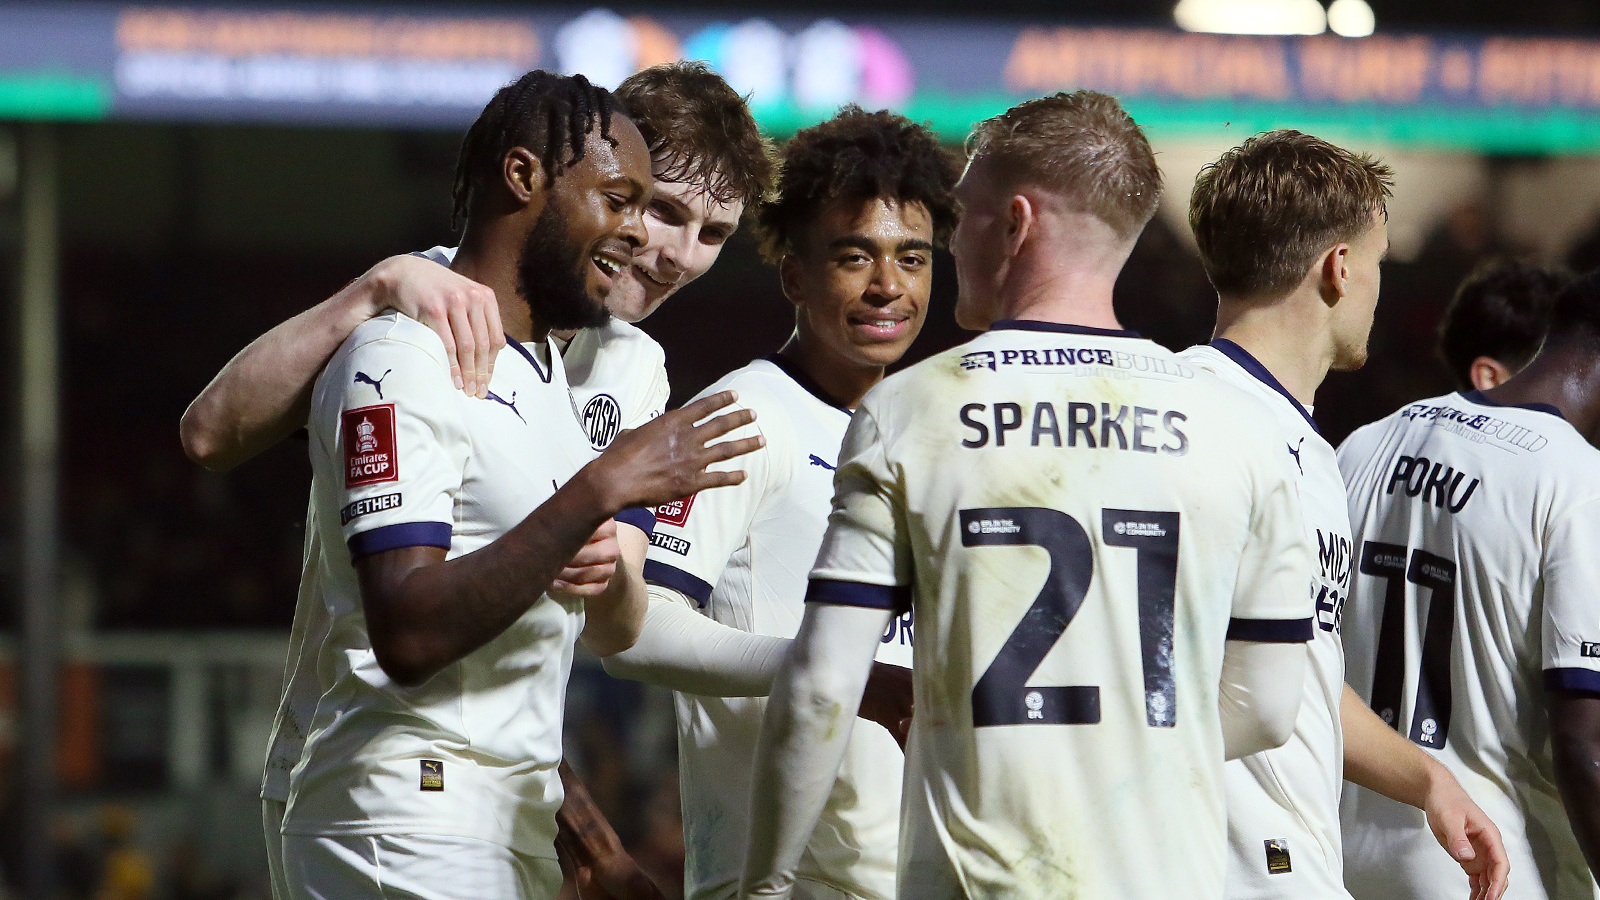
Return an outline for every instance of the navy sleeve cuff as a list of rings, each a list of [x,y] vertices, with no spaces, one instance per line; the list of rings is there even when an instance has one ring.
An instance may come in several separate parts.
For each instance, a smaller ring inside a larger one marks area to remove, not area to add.
[[[1303,619],[1282,620],[1270,619],[1230,618],[1226,639],[1231,640],[1271,643],[1295,643],[1311,641],[1315,635],[1313,621],[1310,617]]]
[[[911,609],[911,591],[909,586],[887,586],[828,579],[812,579],[809,584],[805,600],[811,602],[889,610],[897,614],[903,614]]]
[[[448,550],[451,545],[452,526],[446,523],[430,522],[418,522],[388,525],[352,535],[347,542],[352,562],[360,558],[395,549],[413,546],[433,546]]]
[[[629,508],[621,511],[614,516],[615,521],[629,524],[638,528],[648,536],[653,533],[656,522],[656,518],[653,510],[646,508]]]
[[[681,570],[656,560],[647,559],[644,564],[643,575],[647,582],[652,582],[678,591],[695,600],[702,609],[707,603],[712,591],[712,585],[697,577]]]
[[[1544,685],[1546,690],[1558,690],[1579,691],[1600,694],[1600,671],[1582,668],[1552,668],[1544,670]]]

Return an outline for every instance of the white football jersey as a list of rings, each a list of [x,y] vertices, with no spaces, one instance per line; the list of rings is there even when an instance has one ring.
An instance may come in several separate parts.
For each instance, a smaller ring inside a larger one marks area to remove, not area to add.
[[[637,427],[663,413],[669,390],[661,346],[637,327],[614,319],[600,328],[580,330],[567,347],[556,344],[583,427],[594,449],[603,450],[620,430]],[[289,773],[300,758],[307,731],[326,682],[316,671],[317,654],[330,626],[315,580],[320,563],[316,554],[314,504],[307,514],[305,555],[288,656],[285,683],[270,742],[261,791],[262,798],[288,801]],[[435,247],[416,255],[447,266],[452,262],[457,248]]]
[[[852,414],[834,403],[802,372],[777,356],[735,370],[702,392],[702,396],[730,389],[739,392],[736,406],[755,410],[757,421],[728,437],[765,435],[766,447],[723,466],[744,469],[746,481],[659,508],[645,569],[647,579],[692,597],[714,621],[749,632],[791,639],[797,633],[804,610],[807,575],[826,527],[839,448]],[[752,770],[767,698],[717,698],[678,693],[680,783],[686,851],[686,895],[694,899],[735,896],[744,860]],[[833,791],[797,874],[860,898],[893,898],[898,843],[903,756],[894,738],[878,724],[857,720]],[[909,613],[893,621],[880,644],[879,661],[910,667],[913,627]]]
[[[1507,407],[1474,392],[1421,400],[1353,433],[1339,449],[1339,464],[1348,486],[1358,570],[1344,616],[1349,684],[1382,718],[1446,765],[1498,827],[1505,841],[1513,872],[1507,897],[1593,900],[1597,892],[1566,817],[1553,775],[1544,692],[1547,687],[1600,692],[1600,456],[1552,407]],[[1430,898],[1456,900],[1468,894],[1468,878],[1437,845],[1420,811],[1351,785],[1342,802],[1347,885],[1359,899]]]
[[[903,898],[1153,900],[1222,898],[1227,840],[1218,693],[1227,638],[1301,643],[1312,638],[1311,558],[1295,488],[1296,472],[1273,419],[1259,401],[1128,332],[1023,321],[997,323],[989,333],[893,376],[870,392],[853,419],[842,450],[833,512],[807,595],[811,601],[916,610],[916,710],[908,753],[899,888]]]
[[[285,834],[443,834],[488,841],[532,856],[551,857],[562,788],[556,769],[561,757],[562,714],[573,646],[584,622],[582,605],[543,597],[501,635],[415,688],[398,687],[378,666],[367,633],[353,559],[405,546],[437,546],[451,559],[483,547],[517,525],[594,455],[577,421],[557,353],[546,345],[508,343],[499,356],[487,399],[470,398],[453,387],[441,341],[429,328],[393,312],[360,325],[330,361],[315,385],[309,424],[316,531],[321,563],[316,579],[329,626],[314,667],[323,687],[300,759],[291,773]]]
[[[1259,398],[1273,414],[1283,451],[1292,457],[1308,538],[1317,553],[1310,589],[1317,616],[1305,682],[1305,691],[1292,736],[1284,746],[1225,764],[1230,851],[1226,895],[1230,900],[1349,898],[1344,883],[1338,807],[1342,782],[1343,749],[1340,704],[1344,683],[1344,654],[1339,630],[1342,606],[1350,588],[1352,560],[1347,500],[1334,449],[1322,438],[1310,414],[1259,361],[1234,342],[1222,339],[1179,353],[1180,358]]]

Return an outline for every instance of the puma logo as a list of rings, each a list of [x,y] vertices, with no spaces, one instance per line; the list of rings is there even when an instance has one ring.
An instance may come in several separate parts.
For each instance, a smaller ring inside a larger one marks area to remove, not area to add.
[[[1303,447],[1304,436],[1296,446],[1288,447],[1288,451],[1295,459],[1297,466],[1303,476],[1304,473],[1300,454]]]
[[[808,460],[810,465],[821,467],[831,471],[836,471],[836,466],[831,464],[814,454],[810,454]]]
[[[516,391],[512,392],[510,401],[500,397],[490,390],[487,394],[487,399],[506,406],[526,424],[526,420],[517,409],[515,402],[516,396]]]
[[[370,376],[363,372],[357,371],[354,376],[354,383],[364,383],[373,386],[377,392],[380,400],[384,398],[381,384],[388,376],[392,372],[392,368],[384,372],[384,374],[375,380]]]

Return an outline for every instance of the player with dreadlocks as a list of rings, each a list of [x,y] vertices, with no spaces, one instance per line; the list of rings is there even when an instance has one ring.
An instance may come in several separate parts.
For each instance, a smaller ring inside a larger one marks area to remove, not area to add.
[[[733,400],[728,393],[661,417],[622,437],[597,458],[574,417],[560,354],[548,332],[604,324],[606,297],[645,239],[643,213],[654,191],[646,142],[609,93],[580,78],[532,72],[498,92],[466,136],[456,183],[466,228],[452,269],[492,291],[507,340],[494,375],[473,396],[454,389],[446,349],[435,331],[398,311],[363,322],[334,352],[314,382],[307,421],[313,474],[305,566],[289,671],[312,667],[318,695],[290,781],[283,820],[281,889],[291,898],[554,897],[562,879],[555,855],[563,701],[576,639],[601,657],[628,648],[636,638],[646,600],[637,560],[620,552],[618,530],[645,533],[654,523],[646,507],[742,480],[742,473],[706,472],[705,467],[756,448],[758,440],[706,443],[753,420],[743,411],[697,423]]]
[[[777,265],[783,295],[795,306],[796,330],[779,351],[729,373],[702,394],[737,389],[742,406],[759,414],[758,423],[735,436],[763,438],[764,448],[740,461],[748,476],[739,488],[710,492],[660,510],[645,569],[651,600],[638,644],[604,661],[609,672],[676,689],[686,861],[686,896],[700,900],[735,896],[748,832],[754,751],[770,686],[801,617],[808,569],[816,555],[830,510],[833,471],[854,406],[907,350],[923,324],[931,296],[933,249],[947,240],[955,224],[955,163],[927,129],[895,114],[848,107],[833,119],[798,133],[785,147],[778,195],[757,217],[764,255]],[[819,825],[811,835],[795,889],[796,898],[894,898],[903,756],[897,742],[909,713],[910,617],[893,622],[880,645],[877,665],[846,755]]]
[[[649,68],[627,79],[617,91],[650,149],[657,190],[646,209],[648,241],[635,252],[630,269],[616,277],[605,304],[615,317],[599,328],[552,332],[592,443],[600,448],[621,428],[637,427],[660,413],[668,395],[663,353],[657,344],[633,325],[710,267],[740,222],[744,209],[766,191],[773,171],[769,151],[741,97],[702,63],[677,63]],[[231,361],[187,410],[182,429],[185,448],[196,461],[215,469],[230,468],[305,425],[312,383],[338,346],[359,324],[391,307],[435,329],[443,342],[457,386],[473,397],[484,394],[503,340],[494,291],[423,257],[448,264],[456,250],[438,247],[425,253],[387,258],[335,296],[260,337]],[[316,653],[304,651],[327,631],[327,615],[316,598],[302,591],[284,689],[262,786],[264,823],[276,897],[283,899],[280,829],[292,769],[298,762],[322,688],[316,670]],[[563,846],[580,866],[579,883],[591,878],[621,896],[631,883],[641,887],[637,871],[582,790],[571,790],[562,811]],[[458,217],[464,216],[469,182],[459,180]],[[575,788],[563,763],[563,781]]]

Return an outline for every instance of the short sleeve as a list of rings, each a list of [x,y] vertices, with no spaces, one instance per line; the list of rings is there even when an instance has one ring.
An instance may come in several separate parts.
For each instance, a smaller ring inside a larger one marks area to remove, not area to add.
[[[1544,616],[1542,624],[1542,663],[1546,688],[1600,693],[1600,589],[1600,518],[1600,498],[1576,506],[1556,520],[1549,532],[1543,560],[1544,596]]]
[[[1287,455],[1264,454],[1253,480],[1256,485],[1249,535],[1239,561],[1227,638],[1233,640],[1281,643],[1308,642],[1314,637],[1313,559],[1298,493]]]
[[[382,339],[365,342],[331,365],[322,377],[337,380],[322,387],[313,427],[323,451],[330,482],[338,488],[340,525],[353,559],[407,546],[451,547],[455,507],[470,446],[460,416],[458,394],[441,362],[422,348],[401,340]]]
[[[854,415],[845,436],[834,481],[835,493],[828,525],[811,577],[806,601],[887,609],[900,613],[909,610],[913,568],[907,531],[904,525],[901,500],[903,493],[896,466],[890,465],[878,420],[869,405],[863,405]]]
[[[770,417],[779,413],[757,410],[758,421],[735,430],[720,440],[737,440],[762,434],[768,438],[766,446],[750,454],[713,465],[712,471],[744,470],[747,478],[738,485],[709,489],[685,499],[656,508],[656,519],[644,568],[645,580],[681,592],[704,608],[731,555],[746,541],[756,516],[774,478],[773,461],[783,450],[783,430]],[[718,413],[723,415],[746,407],[736,402]]]

